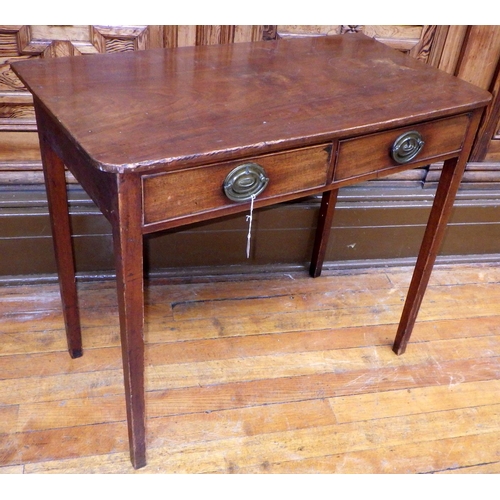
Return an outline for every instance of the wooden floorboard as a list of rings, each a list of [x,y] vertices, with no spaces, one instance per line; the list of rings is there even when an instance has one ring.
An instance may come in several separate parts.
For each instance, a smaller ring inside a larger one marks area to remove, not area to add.
[[[314,280],[304,272],[190,280],[169,283],[159,279],[146,284],[146,378],[148,466],[135,472],[129,461],[115,288],[112,280],[79,284],[85,356],[72,361],[67,353],[57,284],[0,287],[0,474],[58,473],[209,473],[274,474],[425,473],[496,474],[500,472],[500,265],[478,264],[435,267],[407,353],[398,358],[391,349],[412,270],[406,267],[329,272]]]

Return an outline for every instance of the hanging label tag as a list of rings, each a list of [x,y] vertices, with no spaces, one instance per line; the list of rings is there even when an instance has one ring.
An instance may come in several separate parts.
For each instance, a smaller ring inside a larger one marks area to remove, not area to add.
[[[252,195],[251,197],[250,214],[246,216],[246,219],[248,223],[247,245],[246,250],[246,255],[247,259],[250,258],[251,240],[252,223],[253,215],[253,211],[255,195]]]

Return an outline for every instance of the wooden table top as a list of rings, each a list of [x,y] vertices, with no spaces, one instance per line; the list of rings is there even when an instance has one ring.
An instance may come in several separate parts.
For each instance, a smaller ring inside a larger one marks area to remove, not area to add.
[[[22,61],[12,65],[15,72],[71,139],[88,156],[89,164],[109,172],[146,171],[160,164],[188,166],[320,143],[338,137],[352,136],[474,109],[490,101],[489,93],[396,51],[364,35],[348,35],[169,49],[156,49],[136,52]]]

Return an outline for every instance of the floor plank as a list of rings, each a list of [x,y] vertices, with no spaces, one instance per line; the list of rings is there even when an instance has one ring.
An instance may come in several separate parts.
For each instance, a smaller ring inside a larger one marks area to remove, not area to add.
[[[134,472],[129,460],[114,282],[79,283],[85,355],[72,361],[67,354],[57,285],[26,285],[0,288],[0,473],[119,473],[134,474],[169,473],[325,473],[387,473],[494,474],[500,472],[500,267],[486,264],[437,266],[434,271],[407,353],[399,357],[390,350],[412,270],[407,267],[330,272],[315,280],[300,272],[241,279],[233,276],[170,282],[160,280],[146,284],[146,389],[148,444],[148,466]]]

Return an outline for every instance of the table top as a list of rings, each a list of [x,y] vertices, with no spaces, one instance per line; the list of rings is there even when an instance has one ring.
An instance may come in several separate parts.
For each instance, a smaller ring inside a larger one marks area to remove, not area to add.
[[[22,61],[13,63],[12,67],[40,105],[44,107],[76,146],[88,156],[89,163],[101,170],[120,173],[131,171],[147,171],[159,164],[174,168],[235,158],[321,143],[340,137],[353,136],[475,109],[489,102],[489,93],[390,48],[362,34],[354,34],[223,45],[144,50],[136,52]]]

